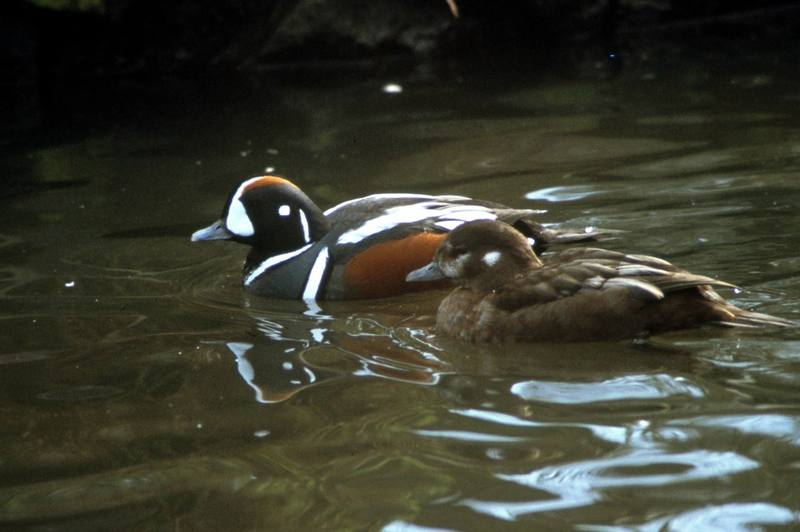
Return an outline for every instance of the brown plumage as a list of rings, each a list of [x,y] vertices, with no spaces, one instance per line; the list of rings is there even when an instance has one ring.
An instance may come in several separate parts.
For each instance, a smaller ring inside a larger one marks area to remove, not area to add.
[[[437,329],[441,334],[474,342],[507,341],[588,341],[626,338],[712,324],[732,326],[794,326],[794,322],[764,314],[747,311],[730,304],[717,294],[713,287],[734,287],[728,283],[686,271],[656,257],[628,254],[594,248],[570,248],[540,259],[530,248],[524,236],[509,225],[499,222],[475,222],[465,224],[451,232],[436,252],[433,262],[409,274],[408,281],[427,281],[444,278],[452,279],[458,286],[441,302],[437,314]]]

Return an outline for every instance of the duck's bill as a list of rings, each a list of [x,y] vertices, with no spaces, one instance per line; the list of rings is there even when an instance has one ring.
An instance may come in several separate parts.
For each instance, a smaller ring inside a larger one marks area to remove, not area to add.
[[[416,270],[411,271],[406,277],[406,282],[418,282],[435,281],[445,279],[445,275],[435,262],[432,262]]]
[[[228,240],[233,236],[225,227],[222,220],[218,220],[207,227],[198,230],[193,233],[191,237],[191,242],[219,240]]]

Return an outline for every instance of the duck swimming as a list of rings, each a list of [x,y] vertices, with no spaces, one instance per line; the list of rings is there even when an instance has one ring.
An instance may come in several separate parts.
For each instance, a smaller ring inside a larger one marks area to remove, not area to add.
[[[444,335],[472,342],[521,341],[586,341],[620,339],[697,327],[707,324],[730,326],[796,326],[792,321],[738,308],[721,297],[713,287],[734,288],[729,283],[681,269],[664,260],[655,257],[623,253],[595,248],[567,248],[540,259],[527,243],[525,236],[507,224],[496,221],[478,221],[460,225],[447,235],[430,264],[408,274],[407,281],[414,282],[450,279],[458,285],[439,305],[436,322],[437,331]]]
[[[323,212],[300,188],[285,178],[270,175],[250,178],[237,185],[228,197],[219,220],[193,234],[191,241],[231,240],[251,247],[244,266],[243,284],[245,291],[264,296],[292,299],[354,299],[383,297],[432,287],[431,283],[406,283],[405,278],[408,273],[430,261],[447,232],[464,223],[476,220],[502,220],[513,225],[525,235],[527,244],[540,251],[549,245],[590,240],[614,233],[609,230],[563,230],[545,226],[535,220],[540,211],[513,208],[497,203],[450,195],[437,196],[418,194],[376,194],[343,202]]]

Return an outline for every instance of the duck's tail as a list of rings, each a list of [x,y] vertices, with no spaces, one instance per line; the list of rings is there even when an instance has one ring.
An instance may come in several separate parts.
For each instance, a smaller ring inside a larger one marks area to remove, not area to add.
[[[737,307],[727,308],[734,317],[730,320],[716,322],[720,325],[731,327],[746,327],[750,328],[759,327],[796,327],[800,326],[799,322],[778,317],[763,313],[754,312],[741,309]]]

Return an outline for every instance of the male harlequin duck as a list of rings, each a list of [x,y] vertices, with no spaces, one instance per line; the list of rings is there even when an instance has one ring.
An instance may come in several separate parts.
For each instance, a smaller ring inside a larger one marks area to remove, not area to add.
[[[540,260],[528,245],[525,237],[509,225],[495,221],[480,221],[462,225],[449,233],[430,264],[409,274],[407,281],[432,281],[445,278],[453,280],[458,285],[440,304],[437,314],[437,330],[442,334],[474,342],[506,341],[584,341],[618,339],[714,324],[733,326],[794,326],[793,322],[768,315],[744,310],[726,302],[711,286],[734,287],[728,283],[682,270],[661,259],[592,248],[571,248],[556,252]]]
[[[517,227],[538,251],[548,244],[584,241],[613,233],[590,229],[574,232],[545,227],[532,220],[538,211],[510,208],[500,204],[456,196],[433,196],[417,194],[377,194],[344,202],[324,212],[293,183],[278,176],[262,176],[245,180],[231,194],[218,221],[192,234],[191,241],[231,240],[252,246],[244,267],[244,288],[251,293],[281,298],[300,299],[352,299],[382,297],[431,287],[431,284],[415,285],[404,281],[408,273],[430,261],[447,232],[467,221],[500,219]]]

